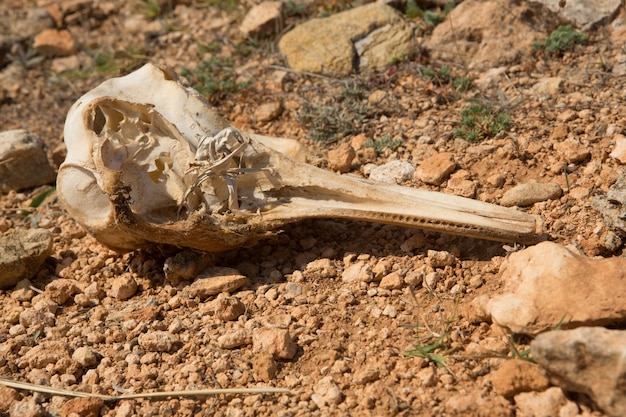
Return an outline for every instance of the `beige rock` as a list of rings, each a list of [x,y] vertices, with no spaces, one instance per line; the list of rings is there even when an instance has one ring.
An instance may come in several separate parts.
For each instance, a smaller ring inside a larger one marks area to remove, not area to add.
[[[51,57],[54,56],[68,56],[76,53],[76,43],[72,35],[66,30],[46,29],[39,33],[34,39],[33,46],[38,53],[42,55]]]
[[[415,178],[427,184],[438,185],[445,181],[449,175],[453,172],[456,166],[451,153],[439,153],[424,160],[417,168],[414,175]]]
[[[518,4],[512,4],[507,0],[465,0],[454,8],[447,16],[445,22],[436,26],[431,36],[425,40],[424,45],[431,53],[432,57],[438,60],[453,61],[473,69],[485,69],[503,66],[511,63],[518,62],[521,57],[531,51],[531,43],[536,40],[545,36],[532,25],[533,24],[517,17],[524,15],[531,15],[535,13],[526,3]]]
[[[57,279],[45,286],[45,292],[48,298],[58,304],[63,304],[74,295],[80,291],[76,284],[76,281],[71,279]]]
[[[589,146],[584,145],[578,141],[573,139],[569,139],[555,144],[555,148],[562,159],[569,163],[579,163],[585,161],[590,155]]]
[[[279,101],[275,101],[261,104],[255,109],[254,116],[257,121],[262,122],[268,122],[273,120],[279,117],[282,113],[284,109],[283,104]]]
[[[15,389],[0,385],[0,412],[7,413],[13,403],[19,401],[20,397],[19,392]]]
[[[404,283],[403,277],[400,273],[396,272],[392,272],[382,278],[380,284],[379,283],[380,288],[392,290],[390,289],[399,289],[403,287]]]
[[[603,22],[608,21],[614,17],[622,4],[621,0],[568,0],[565,7],[561,6],[561,0],[537,0],[537,2],[546,5],[552,12],[560,15],[565,19],[575,24],[576,27],[579,27],[586,31],[592,29]]]
[[[533,391],[542,391],[549,387],[549,382],[547,378],[541,374],[539,366],[530,362],[518,359],[513,359],[504,362],[500,368],[491,374],[491,381],[494,389],[498,394],[508,398],[512,397],[522,392]]]
[[[532,92],[541,98],[546,97],[551,97],[556,95],[560,93],[563,81],[562,77],[542,77],[532,88]]]
[[[330,169],[343,173],[349,172],[352,166],[352,162],[356,156],[356,152],[350,143],[344,143],[337,148],[328,151],[328,157],[329,165]]]
[[[620,134],[616,134],[614,140],[615,138],[615,146],[614,150],[610,153],[610,157],[617,160],[622,164],[626,164],[626,136]]]
[[[560,245],[550,242],[543,242],[510,255],[501,268],[501,278],[504,283],[503,294],[494,297],[486,303],[486,309],[491,315],[494,322],[509,329],[515,333],[534,334],[551,329],[560,324],[564,329],[588,325],[601,325],[626,320],[626,311],[622,297],[626,290],[626,259],[619,257],[604,259],[589,258],[575,253]]]
[[[468,198],[474,198],[477,192],[478,184],[472,180],[452,177],[447,184],[446,191],[452,194]]]
[[[383,182],[389,184],[400,184],[412,178],[416,168],[408,161],[393,160],[382,165],[372,167],[372,168],[369,172],[369,178],[375,181]]]
[[[138,286],[136,281],[130,274],[126,274],[121,276],[114,279],[111,285],[111,289],[108,291],[108,295],[114,298],[121,300],[126,300],[132,297],[138,291]]]
[[[351,265],[343,271],[341,278],[343,282],[347,283],[359,281],[368,282],[372,282],[373,276],[372,267],[365,262],[361,261]]]
[[[527,392],[521,393],[515,396],[515,403],[517,408],[523,416],[560,416],[560,411],[568,402],[561,388],[557,387],[552,387],[542,392]]]
[[[456,257],[452,253],[445,251],[428,250],[427,253],[429,265],[435,268],[442,268],[448,266],[453,266],[456,262]]]
[[[56,175],[49,163],[46,154],[43,141],[37,136],[22,129],[5,131],[0,133],[0,193],[48,184],[53,182]]]
[[[367,69],[378,70],[387,68],[390,57],[406,55],[412,48],[413,28],[397,11],[386,5],[378,3],[372,3],[323,18],[313,19],[297,26],[282,37],[279,43],[280,52],[285,55],[290,67],[297,71],[306,71],[342,77],[354,71]]]
[[[86,369],[95,367],[99,361],[99,354],[97,353],[91,348],[87,346],[81,346],[76,349],[72,354],[72,359],[76,362],[82,367]]]
[[[138,338],[139,345],[150,352],[173,352],[180,346],[180,342],[177,336],[167,331],[153,331],[146,333],[142,333]]]
[[[582,327],[573,330],[559,331],[551,331],[538,335],[531,345],[533,356],[541,366],[546,370],[551,381],[565,390],[588,394],[606,414],[612,416],[626,416],[626,387],[623,382],[626,377],[626,364],[623,360],[626,356],[626,331],[608,329],[596,327]],[[615,292],[620,295],[620,289],[616,287]],[[587,302],[593,306],[593,301]]]
[[[29,279],[35,275],[47,257],[51,255],[52,251],[52,235],[47,229],[19,229],[14,231],[3,234],[0,238],[0,288],[7,288],[13,286],[21,280]]]
[[[287,329],[269,328],[258,328],[253,331],[252,338],[253,348],[254,352],[266,352],[270,354],[276,359],[290,360],[294,357],[297,351],[297,347]]]
[[[266,1],[251,8],[246,15],[241,23],[240,30],[244,36],[257,38],[275,35],[281,31],[283,27],[283,18],[282,13],[283,7],[283,3],[279,1]]]
[[[185,288],[184,293],[189,297],[193,298],[198,297],[203,300],[213,295],[219,294],[223,292],[232,292],[237,290],[247,284],[247,278],[239,273],[239,271],[233,268],[221,267],[212,267],[207,269],[189,286]]]
[[[33,347],[29,350],[19,359],[17,364],[19,368],[23,368],[30,367],[30,369],[40,368],[44,368],[49,364],[57,364],[61,359],[71,361],[69,347],[66,343],[59,341],[42,341],[41,343]]]
[[[560,198],[562,194],[562,190],[559,184],[555,183],[547,183],[527,182],[529,183],[520,184],[505,192],[500,202],[501,205],[507,207],[518,206],[522,207],[531,205],[537,202]]]
[[[255,355],[252,361],[253,372],[256,379],[264,382],[268,382],[272,380],[276,375],[278,371],[278,366],[272,355],[266,352],[262,352]]]
[[[218,346],[223,349],[232,349],[247,345],[249,345],[252,341],[252,337],[250,331],[246,329],[233,329],[235,330],[230,330],[218,337],[217,342]]]

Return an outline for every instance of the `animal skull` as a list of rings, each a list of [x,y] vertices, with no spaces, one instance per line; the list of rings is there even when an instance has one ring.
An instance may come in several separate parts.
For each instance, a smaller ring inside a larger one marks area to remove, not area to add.
[[[334,217],[394,224],[500,241],[530,242],[536,240],[537,225],[534,217],[519,211],[456,196],[380,183],[345,175],[340,175],[315,167],[297,159],[304,151],[296,140],[267,137],[238,131],[216,113],[196,91],[185,87],[173,72],[148,64],[129,75],[108,80],[83,96],[69,109],[64,132],[68,156],[58,171],[58,195],[70,214],[102,243],[117,250],[131,250],[157,243],[168,244],[213,252],[228,250],[259,239],[287,223],[308,218]]]

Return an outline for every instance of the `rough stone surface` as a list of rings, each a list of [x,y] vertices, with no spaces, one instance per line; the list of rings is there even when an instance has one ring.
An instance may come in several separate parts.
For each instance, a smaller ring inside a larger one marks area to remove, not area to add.
[[[0,236],[0,288],[7,288],[15,285],[18,281],[31,278],[39,269],[47,257],[51,255],[52,251],[52,235],[47,229],[29,229],[9,232]]]
[[[618,232],[622,234],[626,233],[626,201],[626,172],[623,172],[618,178],[616,182],[611,186],[606,194],[597,197],[592,200],[592,207],[600,214],[605,225],[610,229]]]
[[[276,359],[290,360],[294,357],[297,351],[297,346],[290,335],[288,330],[276,328],[260,328],[254,330],[252,336],[253,350],[256,352],[266,352],[270,354]]]
[[[561,416],[560,412],[568,402],[561,388],[557,387],[552,387],[542,392],[526,392],[516,395],[514,399],[515,400],[516,408],[525,416]]]
[[[626,377],[626,364],[623,360],[626,356],[626,331],[591,327],[582,327],[577,329],[562,331],[551,331],[538,335],[531,344],[533,356],[541,367],[546,370],[551,381],[565,390],[584,393],[590,396],[605,413],[612,416],[626,416],[626,388],[623,382]]]
[[[0,193],[43,185],[51,183],[55,180],[56,175],[49,163],[44,148],[44,144],[39,137],[22,129],[5,131],[0,133]]]
[[[405,161],[394,160],[382,165],[373,167],[370,171],[369,178],[373,180],[391,184],[397,184],[402,183],[412,178],[416,168],[409,162]]]
[[[76,281],[71,279],[56,279],[46,286],[45,291],[48,298],[54,302],[60,304],[64,304],[68,300],[74,295],[80,291],[76,284]]]
[[[380,3],[372,3],[323,18],[313,19],[299,25],[282,37],[279,43],[280,52],[285,55],[290,67],[295,70],[326,74],[339,77],[347,75],[354,71],[369,69],[383,69],[388,66],[389,58],[395,55],[405,55],[410,51],[413,28],[395,9]]]
[[[279,1],[267,1],[252,7],[245,16],[241,24],[240,29],[243,35],[256,38],[261,37],[265,37],[277,34],[283,29],[283,19],[282,15],[283,3]]]
[[[550,242],[544,242],[510,255],[501,268],[501,279],[504,284],[503,293],[494,297],[486,306],[494,321],[516,333],[535,334],[552,329],[560,323],[563,329],[589,325],[600,325],[626,320],[626,305],[623,298],[626,293],[626,259],[620,257],[606,258],[590,258],[577,254],[558,244]]]
[[[170,332],[164,331],[154,331],[141,334],[138,339],[138,343],[146,350],[152,352],[171,352],[177,349],[180,345],[178,337]]]
[[[126,274],[113,280],[110,291],[107,292],[111,297],[122,300],[126,300],[132,297],[138,291],[138,286],[136,281],[130,274]]]
[[[275,377],[278,370],[278,366],[275,360],[271,354],[267,352],[260,352],[254,356],[252,363],[253,370],[255,378],[260,381],[267,382],[271,381]]]
[[[190,297],[198,297],[202,300],[214,295],[224,292],[232,292],[246,285],[247,283],[247,278],[239,273],[239,271],[233,268],[221,267],[212,267],[207,269],[189,286],[185,288],[185,294]]]
[[[538,202],[559,198],[562,194],[562,190],[558,183],[545,183],[530,182],[521,184],[507,191],[503,196],[500,202],[500,204],[507,207],[516,206],[522,207],[531,205]]]
[[[59,410],[59,415],[62,417],[71,417],[75,416],[90,417],[97,417],[100,415],[100,411],[105,405],[104,401],[99,398],[92,398],[76,398],[69,400],[63,404]]]
[[[347,283],[352,282],[359,281],[370,282],[373,278],[373,274],[371,266],[364,262],[358,262],[351,265],[343,271],[341,277],[342,281]]]
[[[341,173],[345,173],[351,170],[352,162],[356,156],[356,152],[350,143],[344,143],[337,148],[328,151],[329,168],[333,170]]]
[[[613,150],[610,154],[610,157],[616,159],[622,164],[626,164],[626,136],[619,134],[615,136],[615,146]]]
[[[234,329],[228,331],[222,335],[217,338],[217,343],[220,348],[225,349],[232,349],[243,346],[248,345],[252,342],[252,337],[250,331],[246,329]]]
[[[424,160],[417,168],[414,173],[415,178],[427,184],[438,185],[445,181],[454,170],[456,166],[451,153],[444,152],[436,154]]]
[[[68,56],[76,53],[76,43],[70,32],[66,30],[47,29],[38,34],[34,39],[33,46],[39,54],[50,57],[61,56]]]
[[[491,379],[494,390],[500,395],[509,398],[514,396],[522,392],[533,391],[542,391],[549,387],[549,381],[545,376],[541,374],[539,366],[530,362],[518,359],[513,359],[504,362],[500,368],[492,374]]]
[[[543,4],[553,12],[561,16],[583,30],[590,30],[604,22],[607,22],[614,18],[622,4],[622,0],[567,0],[565,7],[560,7],[560,0],[532,0],[535,2]]]

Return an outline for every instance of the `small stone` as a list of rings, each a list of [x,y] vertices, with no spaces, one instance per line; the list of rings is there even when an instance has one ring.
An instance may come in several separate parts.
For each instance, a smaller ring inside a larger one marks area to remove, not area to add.
[[[371,282],[373,278],[373,274],[371,266],[365,262],[360,261],[353,264],[344,270],[342,274],[341,278],[343,282],[348,283],[360,281],[367,282]]]
[[[582,144],[578,141],[573,139],[566,139],[565,141],[556,143],[554,146],[559,155],[568,163],[580,163],[586,160],[590,155],[589,147]]]
[[[449,252],[445,251],[428,250],[427,254],[429,265],[434,268],[443,268],[447,266],[451,266],[455,265],[457,260],[455,256]]]
[[[69,279],[57,279],[49,283],[45,288],[45,293],[48,298],[56,303],[60,305],[65,304],[65,302],[71,298],[72,296],[80,291],[76,285],[76,281]]]
[[[55,322],[55,318],[54,314],[44,311],[40,311],[33,308],[28,308],[20,313],[19,318],[19,323],[27,329],[36,329],[40,330],[45,327],[50,327],[54,326]]]
[[[566,390],[585,394],[592,398],[605,413],[612,416],[626,416],[626,387],[623,382],[626,374],[626,365],[624,361],[626,354],[626,331],[620,330],[611,330],[599,327],[583,327],[571,330],[549,331],[538,335],[531,343],[531,350],[536,361],[546,372],[551,382]],[[610,290],[618,292],[619,288]],[[593,306],[601,304],[589,303]]]
[[[416,168],[409,162],[405,161],[394,160],[382,165],[373,167],[369,173],[369,177],[371,180],[378,181],[390,184],[398,184],[407,181],[413,177]]]
[[[260,105],[255,109],[254,116],[257,121],[263,123],[271,121],[279,117],[282,113],[284,108],[280,100],[279,101],[266,103]]]
[[[506,207],[517,206],[522,207],[529,206],[537,202],[556,199],[560,198],[562,194],[562,190],[559,184],[555,183],[545,183],[529,182],[527,183],[521,184],[505,192],[500,202],[500,204]]]
[[[565,124],[558,124],[553,130],[549,138],[550,142],[551,141],[559,142],[564,140],[568,137],[569,131],[569,127]]]
[[[215,301],[217,302],[215,311],[217,316],[224,321],[231,321],[235,320],[245,312],[246,308],[242,301],[236,297],[225,297]]]
[[[55,180],[56,176],[55,172],[48,162],[43,141],[36,135],[22,129],[0,132],[0,185],[0,193],[4,193],[12,190],[17,190],[39,186],[51,183]]]
[[[543,77],[534,85],[532,89],[534,93],[541,97],[550,97],[555,95],[560,92],[563,81],[562,77]]]
[[[50,364],[56,364],[59,362],[64,361],[71,362],[69,350],[69,347],[66,343],[58,341],[44,341],[28,350],[19,360],[17,364],[19,368],[24,368],[29,367],[32,369],[44,368]]]
[[[400,289],[404,286],[404,281],[402,275],[398,272],[393,272],[388,274],[382,278],[379,287],[381,288],[390,290],[395,289]]]
[[[48,414],[41,404],[36,403],[34,397],[30,397],[29,399],[24,399],[13,403],[10,408],[10,416],[31,417],[44,417]]]
[[[248,345],[252,343],[252,339],[250,331],[246,329],[232,329],[217,338],[217,343],[220,348],[225,349],[232,349]]]
[[[271,36],[281,32],[283,25],[283,19],[282,15],[283,3],[279,1],[266,1],[251,8],[246,15],[241,23],[240,30],[244,36],[256,38]]]
[[[401,250],[405,252],[412,252],[425,246],[426,242],[426,236],[421,232],[414,232],[414,234],[403,242],[400,247]]]
[[[267,328],[258,328],[253,331],[252,339],[254,352],[268,352],[276,359],[282,359],[289,360],[293,358],[297,351],[297,347],[287,329]]]
[[[37,52],[41,55],[49,57],[62,56],[68,56],[76,53],[76,43],[70,32],[66,30],[46,29],[36,35],[33,42],[33,46]]]
[[[519,394],[514,397],[516,407],[523,416],[560,416],[560,410],[568,401],[560,387],[551,387],[542,392],[524,392]]]
[[[321,379],[317,382],[313,388],[315,394],[316,394],[323,399],[324,403],[338,405],[343,401],[343,397],[339,388],[330,375]]]
[[[125,274],[121,276],[114,279],[111,285],[111,288],[108,293],[109,296],[120,300],[126,300],[134,296],[138,289],[137,281],[129,274]]]
[[[356,156],[356,152],[354,148],[348,143],[344,143],[335,149],[328,151],[329,168],[333,170],[341,173],[345,173],[350,171],[352,164],[352,162]]]
[[[505,181],[505,177],[501,174],[494,174],[486,178],[487,183],[493,186],[493,187],[500,188],[504,185]]]
[[[504,362],[500,368],[491,374],[491,379],[495,392],[505,397],[510,398],[522,392],[533,391],[542,391],[549,387],[549,382],[547,378],[541,374],[539,366],[533,363],[518,359],[513,359]]]
[[[455,177],[449,179],[448,184],[447,182],[446,192],[463,197],[468,198],[474,198],[477,192],[478,184],[472,180],[460,178],[453,178]]]
[[[18,281],[11,293],[11,298],[20,302],[29,301],[35,296],[35,291],[31,288],[32,284],[30,280],[26,279],[21,279],[23,280]]]
[[[36,228],[26,230],[20,229],[0,235],[0,288],[7,288],[13,286],[21,280],[32,278],[37,272],[47,257],[51,255],[52,251],[52,235],[49,230]],[[1,171],[2,164],[0,164]]]
[[[76,362],[82,367],[86,369],[95,367],[98,364],[100,355],[95,352],[94,350],[86,346],[82,346],[77,348],[72,355],[72,359]]]
[[[614,159],[618,160],[622,164],[626,164],[626,136],[619,134],[614,135],[615,141],[615,147],[609,156]]]
[[[353,380],[355,384],[362,385],[378,380],[380,377],[380,369],[376,367],[370,366],[363,366],[362,368],[355,372]]]
[[[179,348],[180,342],[177,336],[167,331],[153,331],[151,332],[141,334],[138,338],[138,344],[148,351],[153,352],[172,352]]]
[[[270,382],[276,375],[278,371],[278,366],[276,362],[271,354],[266,352],[260,352],[254,356],[252,362],[253,372],[256,379],[263,382]]]
[[[438,153],[424,160],[417,168],[414,175],[415,179],[419,180],[427,184],[435,185],[439,185],[448,178],[448,176],[455,170],[456,166],[451,153]]]
[[[229,293],[239,289],[247,284],[247,278],[239,273],[239,271],[233,268],[223,267],[212,267],[207,269],[189,286],[185,288],[184,292],[188,297],[192,298],[199,297],[201,301],[213,295],[225,292]]]
[[[398,317],[397,316],[397,310],[395,306],[391,305],[386,305],[382,312],[382,315],[392,318]]]
[[[88,397],[86,398],[76,398],[66,401],[59,409],[59,415],[62,417],[71,417],[75,416],[88,417],[98,417],[100,414],[100,410],[106,405],[102,399],[93,397]]]

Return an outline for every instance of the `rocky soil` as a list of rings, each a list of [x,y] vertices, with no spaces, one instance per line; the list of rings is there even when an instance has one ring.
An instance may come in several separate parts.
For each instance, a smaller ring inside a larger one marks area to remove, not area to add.
[[[623,112],[626,34],[623,5],[606,12],[598,1],[597,14],[578,21],[566,13],[584,3],[568,0],[563,7],[508,0],[464,0],[451,10],[439,1],[395,2],[402,27],[412,32],[393,53],[349,59],[348,71],[340,57],[316,69],[287,51],[310,50],[303,38],[299,49],[278,44],[293,28],[318,17],[332,18],[367,2],[325,0],[291,1],[254,10],[258,1],[64,0],[55,2],[6,0],[0,2],[0,132],[22,128],[44,141],[48,161],[55,170],[64,159],[63,124],[71,104],[106,78],[126,74],[147,62],[173,67],[239,129],[301,140],[319,167],[519,208],[538,217],[550,243],[532,248],[391,226],[332,219],[297,222],[259,244],[209,257],[178,248],[156,247],[120,254],[102,246],[69,217],[54,195],[50,179],[25,187],[2,184],[0,200],[3,263],[15,253],[24,255],[0,266],[2,276],[16,278],[0,292],[0,377],[76,391],[111,395],[206,388],[283,387],[291,392],[111,401],[75,399],[0,386],[1,415],[214,416],[402,415],[471,416],[622,415],[626,409],[620,375],[587,386],[566,373],[568,349],[552,354],[560,342],[544,330],[605,325],[616,331],[626,319],[620,292],[624,232],[618,204],[624,190],[613,188],[626,163],[625,117]],[[571,336],[600,345],[586,349],[585,364],[602,371],[581,373],[586,380],[610,374],[624,344],[611,339],[604,328],[589,328]],[[552,52],[545,41],[567,19],[586,36]],[[194,262],[216,265],[201,274],[168,280],[163,264]],[[600,271],[609,276],[600,297],[584,297],[596,289],[576,283]],[[6,180],[22,169],[10,157],[0,160],[0,175]],[[468,120],[472,104],[491,113],[492,119]],[[515,292],[516,310],[503,313],[502,301]],[[540,301],[565,307],[545,315]],[[523,275],[524,295],[510,282]],[[211,282],[214,275],[231,277],[222,281],[239,289]],[[558,284],[540,285],[545,276],[558,277]],[[274,12],[281,18],[262,25]]]

